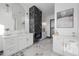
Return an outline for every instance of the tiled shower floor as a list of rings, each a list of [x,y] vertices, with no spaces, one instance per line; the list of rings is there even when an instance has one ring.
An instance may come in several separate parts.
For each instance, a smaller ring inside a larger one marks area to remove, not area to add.
[[[21,51],[18,53],[14,55],[18,55],[19,57],[19,55],[28,56],[57,56],[57,54],[53,53],[52,48],[52,44],[53,46],[52,41],[53,43],[52,39],[47,38],[43,40],[42,40],[39,42],[34,44],[30,47],[25,49],[21,52]]]

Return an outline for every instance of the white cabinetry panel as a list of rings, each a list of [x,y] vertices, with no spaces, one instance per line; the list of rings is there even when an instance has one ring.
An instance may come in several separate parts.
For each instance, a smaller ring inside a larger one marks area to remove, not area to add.
[[[61,54],[63,54],[64,48],[63,38],[61,38],[57,36],[58,37],[54,37],[53,40],[53,49],[56,53]]]
[[[4,51],[4,55],[11,55],[23,49],[28,47],[33,44],[33,34],[29,34],[28,32],[28,34],[22,33],[23,34],[19,34],[15,35],[15,34],[11,36],[4,36],[3,43],[4,49],[3,47]]]
[[[78,45],[78,41],[76,36],[67,36],[61,35],[63,36],[53,36],[53,51],[59,54],[64,55],[78,55],[79,53],[79,52],[78,48],[79,50]]]

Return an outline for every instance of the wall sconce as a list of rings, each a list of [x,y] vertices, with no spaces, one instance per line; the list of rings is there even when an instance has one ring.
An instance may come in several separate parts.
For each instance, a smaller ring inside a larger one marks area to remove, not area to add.
[[[6,7],[9,7],[9,4],[6,4]]]
[[[9,4],[5,4],[5,5],[7,8],[7,13],[9,10],[9,6],[10,8]]]
[[[28,12],[25,14],[28,15]]]

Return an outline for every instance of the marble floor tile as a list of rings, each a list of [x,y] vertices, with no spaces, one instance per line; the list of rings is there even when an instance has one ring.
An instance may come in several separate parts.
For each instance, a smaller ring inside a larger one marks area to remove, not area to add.
[[[57,54],[53,53],[52,50],[52,41],[53,43],[52,39],[47,38],[43,40],[42,40],[39,42],[34,44],[30,47],[29,48],[24,50],[24,56],[57,56]]]
[[[54,53],[52,48],[53,44],[52,41],[53,43],[52,38],[48,39],[50,38],[45,38],[47,39],[41,40],[37,43],[36,43],[29,47],[24,49],[23,50],[18,52],[19,53],[17,53],[12,56],[60,56],[58,54]]]

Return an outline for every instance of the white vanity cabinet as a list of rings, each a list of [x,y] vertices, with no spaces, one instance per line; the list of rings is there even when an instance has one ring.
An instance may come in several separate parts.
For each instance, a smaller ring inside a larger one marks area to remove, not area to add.
[[[4,55],[10,55],[18,51],[18,44],[17,46],[18,43],[16,35],[12,36],[7,36],[3,38],[3,45]]]
[[[4,51],[4,55],[11,55],[25,48],[30,47],[33,43],[33,34],[27,33],[28,34],[22,33],[18,33],[20,34],[15,34],[7,36],[4,36],[3,43],[3,45],[4,49],[3,47]]]
[[[27,40],[26,38],[27,43],[27,47],[31,46],[33,43],[33,34],[27,34]]]
[[[76,36],[72,37],[74,36],[64,36],[64,55],[78,55],[78,44],[77,37]]]
[[[18,45],[19,50],[21,50],[27,46],[27,37],[22,35],[23,36],[18,36],[18,43],[17,41]]]
[[[53,51],[59,54],[63,55],[64,53],[64,42],[63,38],[57,35],[58,36],[54,36],[53,34]]]
[[[25,35],[27,34],[23,34],[18,37],[18,41],[19,45],[17,46],[19,46],[19,50],[21,50],[32,45],[33,43],[33,34],[29,34]]]
[[[66,56],[71,55],[77,55],[75,56],[79,55],[79,50],[78,46],[79,42],[77,39],[79,37],[73,36],[66,36],[62,35],[58,36],[59,35],[53,35],[53,51],[61,55],[68,55]]]

